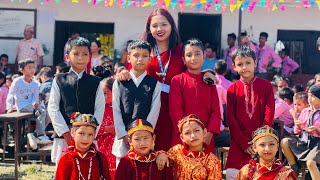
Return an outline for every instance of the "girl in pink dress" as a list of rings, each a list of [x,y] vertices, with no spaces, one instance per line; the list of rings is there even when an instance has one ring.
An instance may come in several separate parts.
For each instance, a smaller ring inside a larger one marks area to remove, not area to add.
[[[115,133],[113,117],[112,106],[112,88],[114,80],[113,78],[107,78],[101,81],[101,85],[102,85],[106,103],[105,106],[105,110],[103,119],[97,136],[97,140],[99,151],[104,154],[107,158],[109,163],[109,169],[111,178],[114,179],[115,172],[116,168],[116,159],[114,155],[112,153],[112,146],[114,141]]]

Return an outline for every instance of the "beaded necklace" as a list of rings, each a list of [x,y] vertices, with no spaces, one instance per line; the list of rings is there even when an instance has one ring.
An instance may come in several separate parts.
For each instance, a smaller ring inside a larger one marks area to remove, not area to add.
[[[79,180],[81,180],[81,176],[83,180],[86,180],[82,174],[81,171],[79,163],[79,160],[76,158],[75,157],[77,166],[79,173]],[[88,180],[90,180],[92,168],[92,158],[90,158],[90,165],[89,169]]]
[[[137,161],[133,160],[134,163],[134,167],[136,176],[136,180],[140,179],[139,178],[138,171],[137,167],[136,162]],[[150,162],[149,169],[148,173],[149,177],[148,179],[151,180],[152,165],[152,162]]]
[[[251,81],[247,83],[242,80],[240,80],[244,85],[245,101],[246,112],[248,115],[250,119],[252,119],[254,112],[254,99],[253,84],[256,79],[256,77],[254,77]],[[249,111],[249,98],[248,93],[247,86],[250,86],[250,90],[251,106],[251,111]]]

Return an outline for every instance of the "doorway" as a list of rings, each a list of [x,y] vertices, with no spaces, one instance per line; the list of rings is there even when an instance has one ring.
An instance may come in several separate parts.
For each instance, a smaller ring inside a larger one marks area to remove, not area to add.
[[[101,23],[79,22],[59,21],[55,21],[55,30],[54,53],[54,60],[53,58],[54,65],[63,62],[64,58],[64,48],[65,44],[71,35],[71,34],[75,32],[80,33],[80,36],[86,38],[91,42],[94,40],[100,41],[101,45],[101,55],[107,55],[113,58],[114,48],[114,23]]]
[[[289,49],[290,53],[290,57],[297,62],[300,66],[299,73],[310,74],[314,74],[318,72],[319,72],[320,63],[319,58],[320,60],[320,53],[317,48],[316,45],[317,38],[320,37],[320,31],[311,31],[289,30],[278,30],[278,40],[280,40],[284,43],[285,47]]]
[[[178,27],[180,36],[183,43],[187,41],[190,38],[197,38],[203,42],[203,44],[208,43],[216,47],[217,53],[217,57],[221,56],[220,55],[221,49],[221,23],[222,19],[221,15],[204,14],[192,13],[179,13],[178,16]]]

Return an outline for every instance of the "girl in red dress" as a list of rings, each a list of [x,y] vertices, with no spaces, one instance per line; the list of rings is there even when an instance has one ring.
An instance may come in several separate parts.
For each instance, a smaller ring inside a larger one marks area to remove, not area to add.
[[[183,72],[185,68],[182,58],[182,48],[180,44],[180,38],[173,18],[167,10],[163,9],[157,9],[150,13],[147,21],[144,34],[143,39],[150,43],[153,49],[151,53],[151,58],[150,63],[147,69],[148,74],[155,78],[162,83],[161,103],[161,107],[158,120],[155,129],[155,133],[158,137],[155,142],[156,146],[155,147],[156,150],[167,150],[172,146],[168,141],[171,137],[173,127],[169,113],[169,92],[171,80],[174,76],[179,74]]]
[[[113,117],[112,106],[112,88],[114,80],[113,78],[107,78],[101,81],[101,85],[102,85],[105,98],[106,105],[105,106],[104,116],[97,137],[97,142],[99,150],[102,153],[107,157],[109,164],[110,177],[111,176],[113,180],[114,178],[116,167],[116,159],[114,155],[112,153],[112,146],[114,141],[115,133]]]
[[[117,180],[168,180],[173,179],[172,171],[170,174],[169,169],[164,169],[160,170],[157,168],[156,159],[158,153],[152,150],[154,146],[155,137],[153,128],[151,124],[147,121],[141,119],[137,119],[128,126],[128,132],[130,147],[128,154],[120,159],[120,162],[117,168],[115,178]]]
[[[293,180],[297,179],[294,171],[290,168],[284,166],[280,160],[275,158],[277,152],[279,147],[279,140],[277,134],[275,130],[266,125],[266,126],[259,128],[253,132],[253,137],[252,141],[254,150],[256,153],[255,158],[249,161],[249,163],[241,168],[236,179],[239,180]]]
[[[71,116],[71,120],[72,126],[71,133],[73,140],[70,146],[68,147],[67,152],[59,161],[55,177],[56,180],[96,180],[100,179],[111,180],[109,172],[108,161],[105,155],[97,151],[97,150],[93,142],[96,132],[96,127],[99,125],[93,115],[87,114],[81,114],[78,112],[74,112]]]
[[[166,153],[160,153],[157,159],[157,164],[160,170],[165,166],[165,162],[169,166],[168,157],[173,167],[174,178],[178,180],[222,180],[222,176],[221,165],[219,159],[210,151],[209,147],[205,144],[204,140],[207,133],[204,123],[200,119],[200,118],[193,114],[192,114],[180,120],[177,126],[179,131],[181,140],[182,140],[183,144],[179,144],[173,147]]]

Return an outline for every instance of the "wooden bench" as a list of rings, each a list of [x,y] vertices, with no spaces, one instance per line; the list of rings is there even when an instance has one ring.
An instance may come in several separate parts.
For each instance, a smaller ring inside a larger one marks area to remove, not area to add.
[[[7,143],[7,125],[10,124],[14,124],[14,131],[15,151],[15,179],[18,179],[19,177],[18,171],[18,167],[20,163],[20,157],[37,156],[45,156],[49,154],[48,151],[32,152],[21,152],[20,147],[21,130],[21,124],[24,123],[28,119],[30,123],[30,121],[35,118],[34,117],[33,113],[26,113],[12,112],[14,113],[5,114],[1,114],[0,117],[0,123],[3,123],[4,127],[4,137],[3,148],[3,152],[5,152]],[[5,158],[5,153],[3,153],[2,155],[2,159],[4,162]],[[30,129],[29,122],[28,127],[28,132],[30,132]]]

